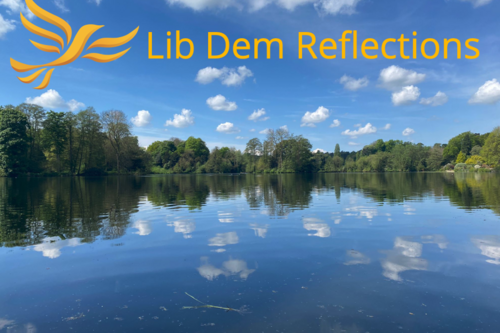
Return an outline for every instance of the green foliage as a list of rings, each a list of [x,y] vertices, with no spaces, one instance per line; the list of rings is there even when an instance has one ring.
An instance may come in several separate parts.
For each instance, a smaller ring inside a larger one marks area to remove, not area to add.
[[[27,130],[29,127],[26,115],[19,111],[12,108],[6,108],[0,107],[0,174],[8,176],[14,175],[14,176],[25,171],[27,162],[26,155],[28,147],[28,141]]]
[[[455,137],[450,140],[445,148],[444,147],[443,158],[445,163],[451,162],[456,160],[460,152],[467,156],[471,154],[472,148],[476,146],[483,146],[488,134],[481,135],[468,132],[464,132]]]
[[[340,145],[337,143],[335,147],[334,153],[334,157],[341,157]]]
[[[470,157],[464,162],[469,165],[473,165],[480,164],[483,160],[482,156],[474,155]]]
[[[480,155],[482,147],[478,145],[477,145],[473,147],[470,152],[471,155]]]
[[[102,119],[92,107],[80,111],[79,114],[47,111],[38,106],[27,104],[22,104],[17,107],[1,108],[0,123],[4,128],[2,135],[4,141],[0,140],[0,145],[3,150],[2,157],[3,165],[1,175],[13,175],[28,172],[46,176],[55,175],[102,175],[108,172],[124,171],[129,172],[148,172],[151,165],[149,154],[139,147],[137,138],[130,135],[129,126],[125,115],[120,111],[111,111],[104,113]]]
[[[487,163],[493,166],[500,166],[500,127],[496,127],[489,135],[484,144],[483,148],[481,152],[481,156],[485,158]]]
[[[465,153],[461,151],[460,151],[457,157],[456,162],[457,163],[465,163],[467,159],[467,157]]]

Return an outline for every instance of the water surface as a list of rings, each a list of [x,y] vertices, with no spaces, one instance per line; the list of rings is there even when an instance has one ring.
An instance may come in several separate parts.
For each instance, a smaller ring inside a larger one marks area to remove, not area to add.
[[[0,179],[0,332],[234,332],[500,332],[500,177],[496,175],[472,175],[389,173],[382,174],[259,175],[217,176],[206,175],[90,178]],[[203,308],[185,309],[181,307],[202,305],[187,296],[186,292],[207,304],[238,309],[246,306],[248,313]]]

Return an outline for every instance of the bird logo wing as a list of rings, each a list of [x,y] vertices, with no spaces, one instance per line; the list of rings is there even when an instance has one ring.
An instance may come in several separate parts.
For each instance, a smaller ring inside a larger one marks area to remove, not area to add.
[[[44,89],[49,85],[51,77],[55,67],[67,65],[80,57],[88,41],[93,34],[104,26],[91,24],[81,27],[72,40],[73,31],[70,25],[63,19],[41,8],[32,0],[26,0],[26,4],[35,16],[57,27],[62,30],[64,34],[64,38],[57,34],[37,26],[26,19],[22,13],[20,13],[21,21],[24,27],[32,33],[50,40],[58,44],[59,46],[43,44],[30,40],[33,45],[41,51],[61,54],[67,44],[68,46],[65,52],[58,58],[52,62],[40,65],[28,65],[15,60],[11,58],[10,61],[12,67],[15,71],[23,73],[38,69],[32,74],[26,77],[17,77],[23,83],[31,83],[37,79],[41,74],[45,72],[44,78],[39,86],[34,89]],[[86,49],[87,51],[94,48],[113,48],[121,46],[132,40],[137,34],[139,27],[124,36],[116,38],[102,38],[95,41]],[[130,48],[114,54],[89,53],[81,57],[101,63],[111,62],[125,55],[131,49]]]

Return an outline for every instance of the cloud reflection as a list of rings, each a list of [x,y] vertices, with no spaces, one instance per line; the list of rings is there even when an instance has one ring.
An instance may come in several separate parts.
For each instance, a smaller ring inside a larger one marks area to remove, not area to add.
[[[348,250],[346,254],[349,260],[344,263],[344,265],[351,265],[368,264],[371,262],[370,258],[360,252],[353,250]]]
[[[151,234],[152,230],[150,221],[144,220],[139,220],[135,221],[132,227],[133,228],[139,230],[136,232],[133,233],[142,236],[146,236],[150,234]]]
[[[174,232],[177,233],[182,233],[184,238],[187,239],[192,238],[191,232],[192,234],[195,230],[196,226],[196,224],[193,219],[181,219],[171,222],[167,222],[167,226],[172,227],[174,227]]]
[[[236,276],[245,281],[249,276],[251,274],[257,270],[255,269],[249,269],[247,263],[244,261],[230,258],[230,259],[222,263],[222,267],[218,268],[210,264],[208,257],[202,257],[201,260],[204,263],[199,267],[197,269],[201,276],[205,278],[210,281],[212,281],[222,275],[227,277],[232,276]]]
[[[434,234],[436,235],[427,235],[421,236],[422,242],[422,243],[427,244],[437,244],[440,249],[446,249],[449,243],[447,239],[444,235]]]
[[[261,238],[265,238],[269,227],[269,225],[254,224],[250,224],[250,226],[254,231],[256,236],[260,237]]]
[[[323,220],[316,218],[304,218],[302,219],[304,228],[309,231],[316,231],[316,233],[309,233],[308,236],[314,236],[318,237],[325,238],[329,237],[331,235],[331,231],[329,225],[325,223],[324,222]]]
[[[236,232],[229,232],[227,233],[220,233],[216,234],[216,236],[210,239],[209,240],[209,246],[215,246],[222,247],[228,245],[232,245],[236,244],[240,241]]]
[[[231,223],[235,222],[234,215],[232,212],[224,212],[220,211],[218,212],[219,222],[224,223]]]
[[[492,258],[485,261],[491,264],[500,265],[500,237],[496,236],[478,236],[470,238],[474,245],[481,250],[481,255]]]
[[[407,240],[401,237],[396,237],[394,244],[394,249],[383,252],[387,254],[387,258],[381,261],[382,267],[384,270],[383,275],[388,278],[395,281],[400,281],[404,280],[399,276],[402,272],[410,270],[427,270],[428,265],[428,261],[421,258],[423,245],[420,243]]]
[[[42,252],[43,256],[51,259],[55,259],[61,256],[61,250],[65,247],[76,247],[82,245],[80,238],[74,238],[70,239],[62,240],[58,237],[49,237],[44,239],[42,243],[34,246],[33,249],[38,252]]]

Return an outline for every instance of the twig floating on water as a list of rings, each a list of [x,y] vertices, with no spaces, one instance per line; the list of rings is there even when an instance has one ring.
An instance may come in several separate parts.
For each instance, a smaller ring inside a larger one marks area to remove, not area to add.
[[[185,293],[185,294],[202,305],[198,306],[183,306],[182,309],[192,309],[209,308],[225,310],[226,312],[233,311],[241,314],[242,315],[246,313],[251,313],[247,310],[247,306],[243,306],[239,309],[235,309],[227,307],[216,306],[207,304],[202,302],[186,292]]]

